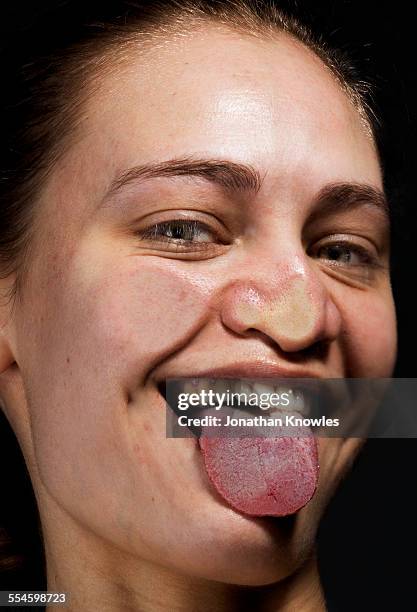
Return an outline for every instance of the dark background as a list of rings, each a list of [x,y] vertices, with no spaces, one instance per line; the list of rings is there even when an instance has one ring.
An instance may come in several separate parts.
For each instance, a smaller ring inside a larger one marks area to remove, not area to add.
[[[328,39],[353,54],[361,70],[374,83],[376,107],[382,123],[381,148],[387,190],[393,214],[392,277],[398,317],[399,351],[395,377],[416,377],[417,301],[414,285],[417,280],[415,272],[417,236],[415,143],[416,139],[416,85],[415,22],[412,16],[411,5],[404,1],[386,2],[335,1],[297,2],[300,14],[307,12],[320,31],[326,31]],[[417,440],[374,439],[367,442],[359,458],[329,507],[319,532],[319,562],[329,608],[338,612],[378,610],[409,610],[417,608]]]
[[[417,36],[411,3],[401,0],[394,3],[368,2],[358,0],[310,1],[280,2],[280,6],[287,7],[307,21],[335,46],[344,48],[354,57],[360,69],[375,84],[375,101],[382,124],[381,149],[387,190],[393,211],[393,284],[399,323],[399,354],[395,377],[416,377],[417,301],[415,288],[417,260],[416,255],[417,235],[415,146],[416,132],[416,99],[415,40]],[[319,534],[319,558],[322,577],[330,611],[342,612],[378,610],[409,610],[417,608],[417,440],[371,440],[367,442],[359,458],[328,509]],[[41,564],[38,559],[39,541],[33,538],[34,524],[27,521],[30,487],[26,479],[18,476],[19,454],[14,443],[1,435],[5,425],[0,418],[0,453],[1,477],[0,526],[17,524],[20,528],[12,534],[29,561],[18,571],[9,571],[0,576],[0,589],[43,589]],[[26,3],[19,2],[0,9],[1,20],[0,33],[7,32],[51,2]]]
[[[395,377],[416,377],[417,301],[415,288],[417,259],[416,164],[416,84],[415,21],[411,12],[412,2],[385,2],[335,1],[297,2],[300,14],[308,12],[320,31],[326,30],[329,38],[337,46],[351,51],[361,69],[374,84],[376,106],[382,123],[381,148],[387,190],[393,214],[392,277],[398,317],[399,351]],[[359,458],[329,507],[319,532],[319,561],[329,609],[342,612],[378,610],[417,610],[417,439],[374,439],[367,442]]]

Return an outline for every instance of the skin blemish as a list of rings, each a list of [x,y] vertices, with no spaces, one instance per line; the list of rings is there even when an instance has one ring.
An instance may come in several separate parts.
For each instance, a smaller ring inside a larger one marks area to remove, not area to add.
[[[136,456],[137,460],[141,463],[143,462],[145,458],[144,459],[143,452],[141,447],[138,443],[134,443],[133,446],[133,450]]]

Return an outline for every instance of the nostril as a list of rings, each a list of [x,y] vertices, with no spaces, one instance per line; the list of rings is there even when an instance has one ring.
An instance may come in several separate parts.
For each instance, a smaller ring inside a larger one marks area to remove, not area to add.
[[[307,344],[306,346],[300,346],[299,344],[295,346],[287,344],[285,341],[278,342],[270,335],[260,331],[255,328],[250,328],[240,335],[240,337],[255,339],[259,339],[264,344],[271,348],[282,357],[294,362],[305,362],[303,361],[314,359],[323,361],[327,359],[331,344],[331,340],[325,339],[320,339]]]
[[[323,340],[324,341],[319,341],[307,349],[309,356],[314,357],[323,361],[327,358],[330,348],[331,341]]]
[[[331,342],[326,340],[320,340],[296,352],[291,352],[291,360],[301,362],[314,359],[320,361],[325,361],[328,356]]]

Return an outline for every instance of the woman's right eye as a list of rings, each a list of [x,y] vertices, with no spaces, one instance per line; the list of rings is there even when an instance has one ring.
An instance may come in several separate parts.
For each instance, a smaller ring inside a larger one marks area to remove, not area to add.
[[[233,244],[233,237],[224,224],[213,217],[207,223],[197,218],[180,217],[150,224],[133,232],[140,244],[140,248],[154,252],[160,252],[161,256],[189,259],[203,259],[215,257],[224,253]]]
[[[142,240],[162,241],[172,243],[176,243],[180,245],[189,245],[192,243],[208,243],[219,242],[215,235],[214,231],[209,228],[206,224],[196,220],[191,220],[180,219],[176,220],[172,220],[155,224],[143,231],[139,233]]]

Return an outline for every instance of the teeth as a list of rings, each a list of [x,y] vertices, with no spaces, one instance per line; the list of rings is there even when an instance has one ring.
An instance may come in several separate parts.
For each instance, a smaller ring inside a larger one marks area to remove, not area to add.
[[[288,408],[299,413],[303,416],[309,416],[310,412],[310,400],[309,396],[298,389],[293,390],[289,390],[290,403]]]
[[[253,391],[253,386],[246,382],[242,381],[239,385],[236,385],[236,388],[240,389],[237,392],[246,394],[248,397]]]
[[[253,385],[253,389],[259,396],[263,393],[272,394],[270,393],[275,393],[276,385],[275,386],[257,382],[256,381]]]
[[[191,380],[191,379],[181,383],[181,392],[191,394],[191,393],[195,393],[200,391],[200,384],[195,382],[195,381],[199,379],[195,379]]]
[[[294,389],[287,385],[266,383],[266,382],[230,379],[201,379],[195,378],[182,381],[181,391],[185,393],[199,393],[203,390],[207,391],[212,390],[214,394],[223,394],[229,392],[229,397],[233,394],[240,394],[241,397],[240,408],[245,408],[243,400],[242,394],[246,395],[248,399],[251,398],[252,407],[254,403],[253,397],[257,396],[257,403],[259,408],[262,400],[263,412],[270,412],[272,415],[283,411],[288,412],[297,412],[306,417],[310,415],[310,399],[308,394],[299,389]],[[287,405],[281,404],[275,407],[274,402],[268,402],[268,396],[272,394],[278,394],[281,398],[283,394],[287,394],[289,401]],[[239,408],[238,398],[234,397],[233,407]]]
[[[218,379],[213,382],[210,388],[216,393],[220,393],[221,394],[226,393],[230,386],[228,381],[225,379]]]
[[[267,410],[271,408],[271,404],[268,398],[271,394],[276,393],[276,386],[271,385],[257,382],[253,383],[253,393],[257,395],[258,399],[258,406],[263,410]]]

